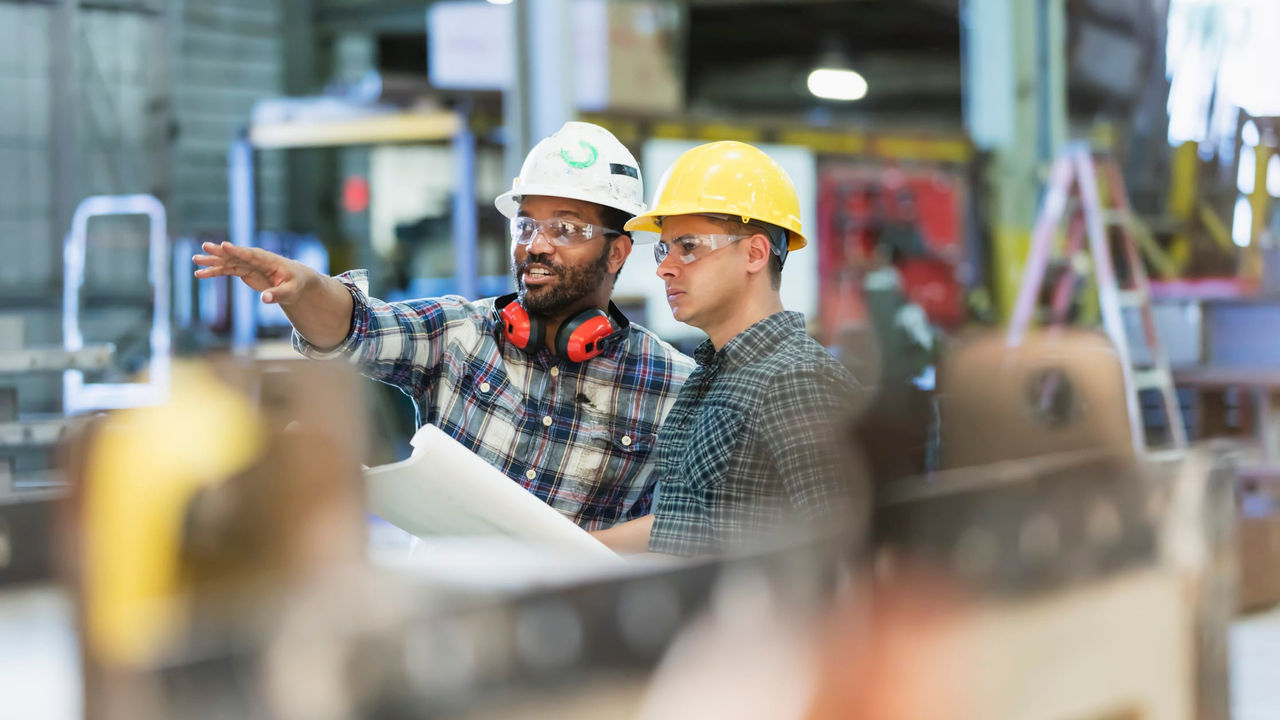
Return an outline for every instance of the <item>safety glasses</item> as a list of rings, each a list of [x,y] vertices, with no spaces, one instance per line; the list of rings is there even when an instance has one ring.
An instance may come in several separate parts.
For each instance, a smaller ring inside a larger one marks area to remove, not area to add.
[[[684,264],[690,264],[721,248],[751,236],[750,234],[691,234],[668,240],[659,240],[654,247],[654,257],[660,265],[673,251],[678,259]]]
[[[614,230],[601,226],[583,222],[556,218],[544,221],[540,221],[530,217],[516,217],[511,220],[510,231],[513,241],[519,245],[529,245],[540,232],[552,245],[563,247],[587,243],[597,237],[622,234],[621,231]]]

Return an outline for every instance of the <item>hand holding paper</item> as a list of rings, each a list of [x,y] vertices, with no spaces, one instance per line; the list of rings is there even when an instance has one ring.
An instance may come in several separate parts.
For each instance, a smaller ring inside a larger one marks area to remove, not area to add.
[[[581,528],[434,426],[425,424],[413,437],[413,455],[404,461],[367,469],[365,473],[369,510],[419,537],[444,536],[507,536],[527,541],[532,545],[540,545],[597,557],[618,557],[614,553]]]

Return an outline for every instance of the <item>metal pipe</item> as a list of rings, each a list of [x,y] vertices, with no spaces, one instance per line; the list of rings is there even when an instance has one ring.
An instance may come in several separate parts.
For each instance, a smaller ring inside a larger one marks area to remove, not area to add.
[[[253,247],[255,243],[255,205],[254,152],[247,128],[242,128],[230,146],[228,162],[229,200],[230,215],[229,238],[232,244],[243,247]],[[247,354],[254,342],[256,334],[256,298],[253,290],[244,282],[232,282],[232,350],[238,354]]]
[[[455,173],[455,190],[453,198],[452,226],[455,255],[455,277],[459,294],[469,299],[477,299],[477,238],[478,229],[475,190],[475,137],[470,125],[470,107],[463,103],[457,110],[461,121],[452,141]]]

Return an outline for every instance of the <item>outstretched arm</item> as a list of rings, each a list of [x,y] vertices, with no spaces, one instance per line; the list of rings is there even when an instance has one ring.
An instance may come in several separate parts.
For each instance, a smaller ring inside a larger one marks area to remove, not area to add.
[[[194,272],[197,278],[236,276],[260,294],[264,303],[278,303],[298,333],[317,348],[334,348],[345,339],[351,326],[354,304],[349,291],[338,280],[321,274],[301,263],[258,248],[240,247],[227,242],[219,243],[205,242],[201,247],[206,254],[195,255],[192,260],[201,267]]]

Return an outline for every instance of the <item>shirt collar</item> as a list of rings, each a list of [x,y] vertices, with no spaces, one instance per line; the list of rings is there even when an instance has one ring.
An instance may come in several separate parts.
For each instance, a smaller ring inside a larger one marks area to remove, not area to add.
[[[795,311],[781,311],[758,321],[734,337],[717,352],[709,339],[703,342],[694,352],[694,358],[699,365],[726,365],[730,367],[740,367],[770,354],[787,338],[797,333],[803,333],[805,328],[805,318],[803,314]]]

